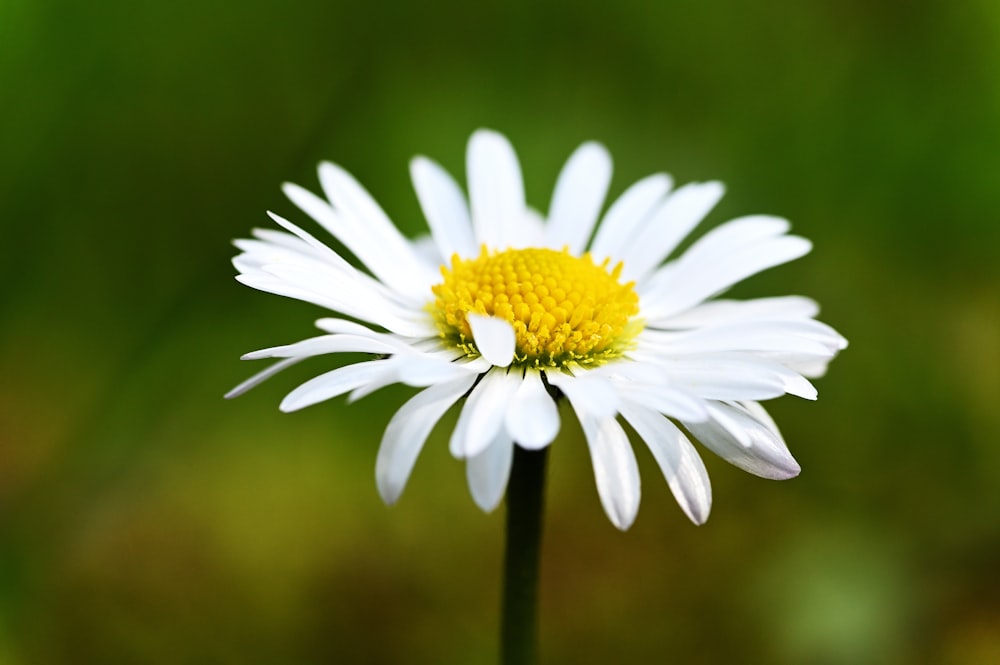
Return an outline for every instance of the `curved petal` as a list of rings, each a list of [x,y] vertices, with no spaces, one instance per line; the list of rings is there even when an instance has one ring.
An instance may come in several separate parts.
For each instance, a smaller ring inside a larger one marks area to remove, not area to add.
[[[247,392],[261,383],[285,369],[305,359],[305,357],[294,357],[287,358],[273,364],[264,370],[256,374],[239,384],[224,395],[224,399],[233,399]]]
[[[484,512],[490,512],[495,509],[503,497],[509,478],[513,458],[514,442],[502,428],[490,444],[479,454],[468,459],[466,466],[467,482],[474,501]]]
[[[638,231],[630,237],[623,249],[621,259],[625,261],[621,280],[626,281],[641,278],[661,263],[708,213],[722,197],[725,188],[718,182],[688,184],[672,193],[648,219]]]
[[[437,271],[419,258],[411,245],[367,191],[351,174],[336,164],[325,162],[319,166],[319,178],[324,192],[334,206],[336,215],[341,221],[341,233],[347,237],[340,238],[364,264],[385,283],[399,292],[421,294],[438,279]]]
[[[502,427],[508,406],[520,384],[520,378],[515,374],[509,374],[501,370],[495,370],[485,374],[466,400],[451,438],[450,445],[451,453],[458,458],[474,457],[483,451],[494,438]]]
[[[420,204],[445,264],[450,264],[451,258],[455,253],[464,258],[475,256],[477,252],[468,205],[461,189],[451,176],[435,162],[422,156],[411,160],[410,168],[411,176]]]
[[[647,329],[642,334],[644,342],[668,354],[711,353],[733,351],[802,353],[816,355],[831,354],[838,350],[841,337],[826,325],[811,319],[777,321],[739,321],[726,325],[719,325],[676,332],[664,332]]]
[[[623,402],[631,402],[678,420],[703,421],[709,417],[708,411],[703,400],[697,397],[690,392],[678,389],[665,384],[634,384],[624,383],[616,386]]]
[[[577,376],[556,372],[547,372],[546,376],[549,383],[563,392],[570,400],[596,418],[614,417],[619,403],[619,396],[610,378],[599,373],[591,371],[586,371]]]
[[[519,225],[516,238],[512,237],[508,239],[510,247],[518,249],[535,247],[534,248],[546,246],[545,231],[545,220],[539,212],[531,207],[527,207]]]
[[[329,371],[305,382],[292,391],[284,398],[279,407],[282,412],[293,412],[351,391],[366,384],[391,367],[388,360],[372,360],[352,364]]]
[[[519,235],[517,231],[525,216],[525,198],[520,166],[513,148],[504,136],[492,131],[479,129],[470,139],[467,151],[467,170],[473,230],[477,246],[484,244],[493,249],[506,249]]]
[[[654,275],[648,282],[640,287],[644,314],[651,320],[659,320],[683,311],[725,290],[746,278],[772,267],[794,260],[808,253],[813,245],[807,240],[798,236],[776,235],[772,233],[736,244],[716,243],[718,247],[703,251],[695,245],[674,264],[666,266],[661,274]],[[742,232],[757,226],[765,227],[762,219],[760,224],[752,224],[749,219],[732,221],[714,231],[729,229],[734,237],[743,236]]]
[[[759,400],[775,398],[788,393],[807,399],[816,399],[816,389],[803,377],[793,370],[777,362],[751,354],[729,353],[708,353],[673,356],[666,356],[655,350],[646,350],[641,347],[631,354],[636,360],[661,367],[679,389],[707,400]]]
[[[701,525],[708,519],[712,503],[712,492],[709,477],[703,462],[691,443],[670,420],[653,411],[630,404],[623,404],[621,413],[647,445],[664,475],[670,489],[680,507],[692,522]]]
[[[504,319],[470,312],[466,316],[477,348],[482,356],[493,365],[499,367],[507,367],[513,361],[516,342],[516,335],[513,326]]]
[[[814,300],[800,296],[774,297],[758,298],[747,300],[727,300],[717,299],[703,303],[665,320],[668,325],[662,326],[671,329],[686,329],[728,324],[739,321],[765,320],[769,321],[800,320],[807,320],[819,315],[819,306]]]
[[[336,210],[328,201],[293,183],[286,183],[282,188],[284,193],[293,203],[316,221],[335,237],[368,268],[379,281],[393,289],[402,293],[416,296],[420,287],[431,287],[434,277],[427,266],[418,260],[399,232],[386,220],[392,230],[385,233],[396,236],[396,241],[388,241],[373,228],[368,228],[365,221],[358,220],[349,213]],[[420,284],[420,275],[425,276],[426,285]],[[394,247],[396,251],[383,251],[383,247]],[[407,268],[412,268],[415,272],[407,276]],[[325,165],[321,165],[321,178]]]
[[[403,490],[421,449],[434,426],[449,408],[467,392],[476,377],[471,375],[458,380],[435,385],[420,392],[404,404],[394,415],[385,430],[376,460],[376,483],[383,501],[391,505],[398,499]]]
[[[699,421],[707,419],[708,415],[705,404],[694,391],[682,389],[672,381],[662,362],[655,363],[639,362],[632,358],[628,360],[613,363],[590,370],[584,380],[605,377],[609,380],[616,395],[623,401],[631,401],[675,418]],[[600,401],[611,403],[616,401],[603,396]]]
[[[612,168],[611,158],[605,147],[593,141],[580,146],[571,156],[562,170],[557,181],[549,211],[546,233],[549,246],[556,249],[568,246],[570,254],[577,255],[582,253],[592,233],[610,183]]]
[[[446,381],[451,381],[468,374],[478,375],[478,372],[464,364],[455,362],[442,355],[412,352],[395,356],[391,360],[397,363],[399,382],[416,387],[422,387]]]
[[[261,250],[252,251],[256,260],[256,267],[260,268],[268,264],[289,262],[296,263],[296,259],[286,254],[282,255],[273,253],[276,245],[290,250],[301,257],[318,260],[324,268],[358,283],[368,292],[373,292],[386,301],[412,308],[421,308],[426,299],[426,294],[422,293],[415,297],[392,289],[376,279],[354,267],[335,251],[287,220],[276,214],[268,212],[270,218],[297,238],[290,238],[288,234],[266,229],[256,229],[253,234],[264,241],[263,245],[268,248],[264,251],[273,258],[267,259],[256,259]],[[315,261],[306,261],[310,265],[316,265]],[[342,290],[343,285],[338,284]]]
[[[364,279],[360,273],[341,270],[331,265],[303,258],[263,264],[251,269],[242,269],[236,280],[252,288],[312,303],[342,314],[378,325],[401,335],[411,337],[424,337],[436,335],[436,330],[425,313],[385,297],[383,289],[372,288],[374,281]]]
[[[685,427],[704,445],[731,464],[760,477],[778,480],[787,479],[799,475],[800,467],[792,456],[780,434],[769,419],[765,420],[761,415],[752,413],[746,408],[720,403],[715,406],[712,420],[702,423],[684,423]],[[749,442],[744,445],[739,439]]]
[[[268,348],[244,354],[241,359],[248,360],[268,358],[308,357],[333,353],[348,352],[373,353],[378,354],[395,352],[399,350],[398,345],[390,344],[371,336],[337,334],[314,337],[291,344]]]
[[[658,204],[667,194],[672,186],[671,176],[664,174],[654,174],[639,181],[631,186],[612,204],[598,228],[590,249],[593,256],[598,263],[606,258],[613,258],[616,264],[623,256],[622,249],[642,225]]]
[[[612,523],[620,530],[627,530],[635,519],[640,501],[640,481],[637,462],[625,432],[614,418],[595,418],[585,410],[578,409],[577,405],[570,399],[582,426],[590,452],[599,496],[605,511]]]
[[[538,371],[527,369],[522,381],[510,403],[505,416],[505,428],[512,438],[522,447],[530,450],[543,448],[551,443],[558,433],[560,426],[558,408],[546,389]]]

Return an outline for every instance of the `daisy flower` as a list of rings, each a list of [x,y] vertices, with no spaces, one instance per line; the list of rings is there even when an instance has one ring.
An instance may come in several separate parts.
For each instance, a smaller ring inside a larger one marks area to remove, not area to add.
[[[376,483],[383,500],[396,502],[432,429],[450,408],[461,402],[459,417],[450,437],[450,453],[467,461],[467,481],[475,503],[491,511],[504,496],[515,446],[538,450],[551,444],[562,425],[558,399],[566,398],[586,437],[601,503],[614,526],[626,530],[635,519],[641,495],[638,467],[624,422],[650,450],[683,512],[696,524],[706,521],[711,507],[711,483],[691,438],[734,465],[764,478],[786,479],[800,472],[775,424],[758,402],[788,394],[812,400],[817,393],[806,377],[818,377],[847,341],[816,318],[818,306],[808,298],[793,296],[737,301],[717,297],[738,281],[809,253],[811,242],[790,234],[787,220],[763,214],[737,218],[708,231],[678,255],[675,250],[720,199],[724,190],[719,182],[693,183],[673,190],[670,176],[656,173],[632,185],[601,214],[611,177],[611,159],[604,146],[588,141],[573,153],[558,177],[547,216],[526,205],[520,165],[511,144],[499,133],[480,129],[470,139],[467,151],[468,198],[453,178],[435,162],[419,156],[410,163],[414,187],[431,235],[413,241],[402,235],[376,201],[348,172],[331,162],[319,165],[322,197],[291,183],[283,187],[291,201],[341,243],[364,270],[292,222],[268,213],[283,230],[256,229],[252,239],[236,240],[238,281],[256,289],[313,303],[334,313],[315,322],[323,335],[246,354],[244,359],[281,359],[228,393],[237,396],[290,365],[315,356],[346,352],[372,354],[370,358],[325,372],[292,390],[279,407],[292,412],[342,394],[352,401],[396,382],[421,389],[389,420],[376,460]]]

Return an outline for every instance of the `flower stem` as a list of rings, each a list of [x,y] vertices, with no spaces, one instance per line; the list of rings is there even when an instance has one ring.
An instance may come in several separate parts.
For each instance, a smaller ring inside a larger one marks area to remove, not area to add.
[[[500,648],[502,665],[533,665],[537,659],[537,599],[544,492],[548,447],[537,450],[527,450],[515,445],[513,463],[506,496],[506,536],[503,586]]]

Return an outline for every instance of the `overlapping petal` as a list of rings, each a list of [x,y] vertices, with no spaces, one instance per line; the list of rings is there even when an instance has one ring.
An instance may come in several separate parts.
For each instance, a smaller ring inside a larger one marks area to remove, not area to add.
[[[807,297],[787,296],[741,301],[717,297],[741,280],[809,253],[810,241],[791,235],[788,220],[762,215],[733,219],[699,236],[684,252],[676,252],[722,197],[724,187],[716,182],[689,184],[674,190],[670,176],[656,173],[632,185],[601,215],[611,178],[611,159],[605,147],[589,141],[575,151],[559,174],[547,217],[527,205],[519,160],[509,140],[494,131],[474,132],[466,153],[468,193],[436,162],[420,156],[410,163],[413,184],[431,233],[418,241],[405,238],[363,186],[341,167],[327,162],[318,168],[323,197],[291,183],[283,188],[293,202],[343,245],[362,264],[360,268],[304,229],[274,214],[270,216],[283,230],[256,229],[251,239],[236,240],[238,280],[251,287],[319,305],[334,314],[316,322],[323,335],[246,354],[245,359],[276,358],[280,360],[230,391],[233,398],[299,361],[344,353],[372,353],[372,358],[329,369],[292,390],[280,404],[288,412],[346,394],[353,401],[395,382],[421,389],[390,418],[376,460],[376,486],[387,504],[397,500],[432,429],[451,406],[462,404],[449,446],[453,455],[466,461],[466,476],[472,500],[483,510],[493,510],[502,499],[511,469],[514,446],[538,450],[554,443],[561,427],[558,399],[565,396],[583,429],[602,506],[615,527],[626,530],[634,521],[640,501],[639,471],[623,420],[649,448],[680,508],[697,525],[709,516],[713,494],[704,464],[680,425],[703,446],[741,469],[765,478],[785,479],[800,471],[774,422],[758,402],[788,394],[815,400],[817,392],[807,378],[819,377],[847,342],[838,332],[816,320],[818,305]],[[621,282],[634,281],[640,309],[630,329],[644,328],[608,357],[561,360],[558,366],[534,365],[519,354],[516,328],[505,319],[467,313],[471,339],[456,340],[437,327],[431,290],[454,255],[473,261],[484,246],[488,252],[529,248],[567,249],[573,257],[589,252],[598,265],[607,258],[609,271],[621,262]]]

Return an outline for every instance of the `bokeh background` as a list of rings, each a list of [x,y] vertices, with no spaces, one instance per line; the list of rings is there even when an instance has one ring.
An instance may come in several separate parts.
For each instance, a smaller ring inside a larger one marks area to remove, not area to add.
[[[234,282],[229,241],[268,221],[267,208],[309,224],[279,193],[283,180],[316,187],[315,164],[328,157],[351,169],[411,236],[426,228],[408,180],[407,159],[422,152],[462,176],[465,140],[480,125],[511,136],[525,167],[529,201],[544,210],[561,162],[584,139],[602,140],[617,160],[612,196],[643,175],[667,169],[681,182],[722,178],[729,192],[705,226],[755,211],[784,215],[817,247],[811,255],[740,285],[736,296],[809,294],[851,342],[811,403],[789,397],[770,406],[805,471],[783,484],[757,479],[706,455],[716,500],[708,525],[693,527],[676,507],[648,452],[637,446],[645,489],[636,526],[619,534],[602,514],[580,431],[569,424],[552,448],[541,609],[545,663],[1000,663],[1000,97],[1000,5],[993,0],[650,3],[383,3],[252,0],[49,2],[1,0],[0,16],[0,664],[122,663],[492,663],[495,657],[502,514],[482,515],[467,496],[463,467],[446,453],[447,420],[431,439],[398,506],[385,508],[372,478],[383,423],[411,391],[390,388],[349,407],[341,399],[286,416],[276,406],[288,389],[331,365],[328,358],[303,364],[232,403],[220,396],[260,367],[237,360],[242,352],[309,336],[317,308],[252,291]]]

